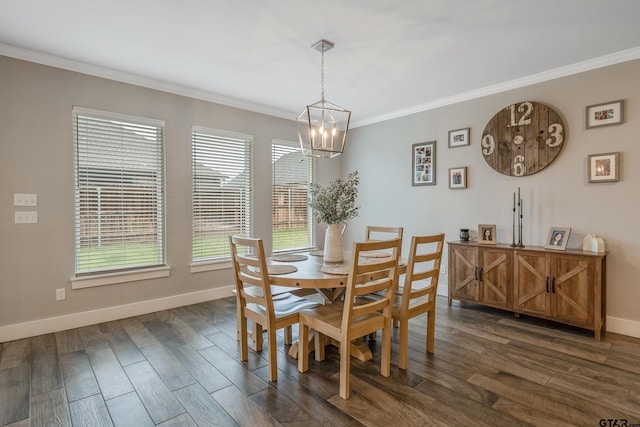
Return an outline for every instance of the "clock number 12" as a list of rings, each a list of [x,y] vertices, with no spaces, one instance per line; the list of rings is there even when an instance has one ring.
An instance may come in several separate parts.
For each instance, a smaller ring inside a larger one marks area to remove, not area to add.
[[[533,104],[530,102],[524,102],[518,105],[517,110],[520,113],[525,113],[516,121],[517,117],[515,104],[510,105],[508,108],[510,111],[510,127],[529,125],[531,124],[531,117],[530,117],[533,112]]]

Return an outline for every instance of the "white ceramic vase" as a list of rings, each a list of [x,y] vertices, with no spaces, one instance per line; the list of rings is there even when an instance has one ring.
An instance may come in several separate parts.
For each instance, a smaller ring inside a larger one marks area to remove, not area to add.
[[[323,257],[323,262],[335,263],[343,262],[344,256],[343,237],[343,233],[346,228],[346,223],[341,223],[337,224],[328,224],[325,234],[325,239]]]

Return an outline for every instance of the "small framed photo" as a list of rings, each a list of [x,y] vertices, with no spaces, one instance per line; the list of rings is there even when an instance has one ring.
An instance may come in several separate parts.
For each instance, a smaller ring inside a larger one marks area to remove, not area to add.
[[[496,224],[478,224],[478,244],[497,244],[496,235]]]
[[[471,128],[466,128],[462,129],[449,131],[449,138],[448,147],[451,148],[470,145],[469,134]]]
[[[435,185],[436,161],[436,141],[429,142],[412,144],[412,186],[431,185]]]
[[[591,105],[586,107],[586,129],[604,126],[622,124],[624,121],[624,100],[618,100],[605,103]]]
[[[588,156],[588,183],[607,182],[615,182],[619,181],[619,152],[613,152],[611,153],[593,154]]]
[[[467,167],[456,167],[454,168],[449,168],[449,189],[463,189],[467,188]]]
[[[569,238],[571,232],[571,228],[565,227],[551,227],[548,235],[546,243],[545,248],[550,249],[562,250],[566,250],[566,248]]]

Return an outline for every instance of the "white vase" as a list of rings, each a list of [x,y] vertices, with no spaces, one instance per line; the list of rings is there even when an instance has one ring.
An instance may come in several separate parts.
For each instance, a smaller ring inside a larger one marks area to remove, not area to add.
[[[323,257],[325,262],[335,263],[342,262],[344,258],[343,233],[346,228],[346,223],[342,223],[338,224],[328,224],[325,235],[325,239]]]

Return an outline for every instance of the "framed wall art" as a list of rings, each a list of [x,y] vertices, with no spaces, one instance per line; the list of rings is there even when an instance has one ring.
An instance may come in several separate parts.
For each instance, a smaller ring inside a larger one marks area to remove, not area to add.
[[[565,227],[551,227],[547,238],[545,248],[550,249],[562,250],[566,250],[566,248],[569,238],[571,232],[571,228]]]
[[[586,107],[586,119],[585,121],[587,129],[604,126],[622,124],[624,120],[623,114],[624,112],[624,100],[618,100],[605,103],[591,105]]]
[[[496,224],[478,224],[478,244],[497,244],[496,235]]]
[[[593,154],[588,156],[588,183],[607,182],[615,182],[619,181],[619,152],[613,152],[611,153]]]
[[[470,128],[461,129],[449,131],[449,136],[448,147],[451,148],[463,146],[466,146],[470,144],[469,136]]]
[[[456,167],[454,168],[449,168],[449,189],[463,189],[467,188],[467,167]]]
[[[436,161],[436,141],[429,142],[412,144],[412,186],[429,185],[435,185]]]

